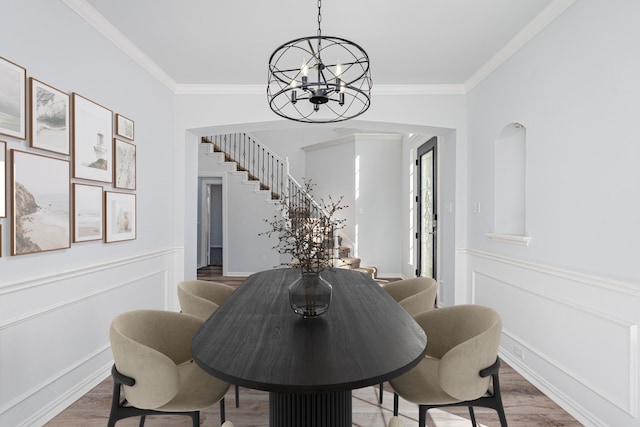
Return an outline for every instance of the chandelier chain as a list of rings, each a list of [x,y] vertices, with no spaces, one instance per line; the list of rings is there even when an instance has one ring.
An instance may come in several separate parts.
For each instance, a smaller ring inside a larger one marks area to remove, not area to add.
[[[321,0],[318,0],[317,5],[318,3],[318,30],[317,34],[320,38],[321,34],[321,23],[322,19],[321,10]]]

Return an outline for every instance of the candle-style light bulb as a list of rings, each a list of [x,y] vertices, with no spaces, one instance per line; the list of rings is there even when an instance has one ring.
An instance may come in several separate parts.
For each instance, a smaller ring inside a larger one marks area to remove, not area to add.
[[[297,101],[297,92],[296,90],[297,84],[295,79],[291,81],[290,86],[293,90],[291,92],[291,103],[295,104]]]
[[[302,87],[305,91],[307,87],[308,78],[307,76],[308,74],[308,68],[307,64],[305,60],[303,60],[303,63],[301,68],[302,78]]]

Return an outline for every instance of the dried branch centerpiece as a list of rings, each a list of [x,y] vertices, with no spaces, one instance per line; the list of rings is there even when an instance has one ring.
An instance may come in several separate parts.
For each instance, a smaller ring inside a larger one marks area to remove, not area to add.
[[[326,200],[320,199],[318,203],[312,198],[311,193],[314,186],[310,181],[305,180],[304,188],[297,185],[291,185],[288,194],[282,197],[279,202],[280,212],[271,219],[265,219],[271,228],[259,235],[276,236],[279,242],[272,248],[281,254],[289,255],[291,260],[282,264],[300,270],[300,276],[288,286],[290,304],[295,313],[307,318],[313,318],[326,313],[330,306],[332,295],[332,285],[320,274],[324,271],[332,269],[337,258],[337,242],[338,230],[344,225],[345,219],[335,219],[336,213],[347,207],[342,205],[343,197],[336,199],[330,196]]]

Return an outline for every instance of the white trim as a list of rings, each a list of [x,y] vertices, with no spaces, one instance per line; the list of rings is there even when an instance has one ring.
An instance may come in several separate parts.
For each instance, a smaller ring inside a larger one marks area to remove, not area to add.
[[[92,274],[119,266],[135,263],[159,257],[165,255],[169,255],[180,252],[184,249],[180,248],[167,249],[159,251],[144,253],[136,256],[118,259],[92,265],[88,267],[60,272],[56,274],[48,274],[44,276],[37,277],[22,281],[11,282],[0,286],[0,296],[11,293],[16,292],[35,287],[46,285],[57,282],[84,275]]]
[[[640,298],[640,288],[636,283],[628,282],[608,277],[594,275],[561,268],[545,264],[532,262],[481,251],[469,249],[458,249],[457,253],[469,256],[473,256],[490,260],[537,272],[554,276],[564,279],[585,284],[596,288],[609,290],[636,298]]]
[[[85,0],[61,0],[65,4],[110,41],[130,57],[144,69],[168,88],[175,93],[177,84],[171,77],[146,55],[132,42],[127,38],[102,15]]]
[[[519,50],[523,46],[532,39],[552,22],[577,0],[554,0],[528,24],[510,41],[464,83],[465,92],[468,93]]]
[[[28,418],[22,421],[19,427],[40,426],[45,424],[61,413],[91,390],[109,377],[113,361],[111,361],[101,368],[85,379],[69,389],[64,393]]]
[[[511,235],[491,233],[486,233],[486,236],[492,240],[501,242],[519,244],[528,246],[532,237],[527,236],[515,235]]]

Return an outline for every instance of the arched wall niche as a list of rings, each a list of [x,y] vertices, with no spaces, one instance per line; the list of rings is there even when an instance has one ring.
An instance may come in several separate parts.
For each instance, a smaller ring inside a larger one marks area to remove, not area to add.
[[[494,188],[494,232],[488,236],[493,239],[514,243],[528,244],[530,239],[527,235],[526,218],[526,127],[520,123],[514,122],[504,127],[495,139],[494,148],[494,171],[495,175]]]

